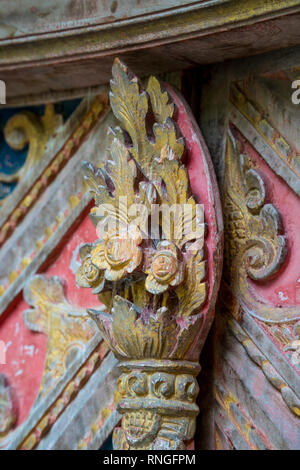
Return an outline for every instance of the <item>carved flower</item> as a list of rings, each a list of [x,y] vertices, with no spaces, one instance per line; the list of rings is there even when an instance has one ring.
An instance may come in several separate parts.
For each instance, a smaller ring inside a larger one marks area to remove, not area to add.
[[[140,264],[142,260],[142,249],[138,246],[142,241],[142,237],[139,229],[135,224],[131,224],[125,229],[118,232],[110,232],[104,233],[101,241],[95,246],[91,252],[91,256],[92,264],[101,270],[104,270],[104,278],[110,281],[117,281],[123,278],[128,273],[132,273]]]
[[[97,294],[102,291],[105,282],[104,275],[92,261],[91,252],[95,246],[92,244],[85,244],[80,248],[79,253],[80,257],[83,261],[76,274],[76,281],[78,286],[83,287],[93,287],[93,293]]]
[[[146,289],[153,294],[159,294],[165,292],[169,286],[177,286],[183,281],[184,271],[183,263],[178,260],[177,250],[174,244],[168,241],[163,241],[158,244],[157,251],[152,261],[145,283]]]

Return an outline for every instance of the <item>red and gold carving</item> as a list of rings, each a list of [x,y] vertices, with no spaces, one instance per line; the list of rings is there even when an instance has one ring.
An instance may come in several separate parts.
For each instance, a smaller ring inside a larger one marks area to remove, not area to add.
[[[84,164],[86,176],[97,206],[91,210],[91,217],[100,235],[99,239],[80,248],[82,264],[77,273],[78,286],[91,288],[107,308],[106,312],[89,309],[89,314],[95,321],[108,345],[120,361],[122,373],[119,379],[120,400],[117,409],[123,415],[122,426],[114,431],[114,445],[115,449],[184,449],[187,442],[193,438],[198,407],[196,401],[199,389],[196,378],[200,370],[198,358],[211,322],[221,267],[221,251],[222,240],[217,191],[213,178],[208,168],[207,159],[193,121],[179,97],[170,90],[178,109],[155,77],[151,77],[144,90],[138,79],[117,59],[113,67],[110,99],[112,110],[123,127],[111,130],[110,156],[99,169],[88,163]],[[176,219],[160,217],[155,233],[147,229],[154,204],[175,209]],[[200,165],[198,175],[194,167],[194,174],[201,178],[201,190],[194,181],[198,199],[193,196],[188,171],[182,160],[189,155],[194,155],[194,166]],[[132,215],[127,208],[137,204],[146,211],[146,223],[141,213]],[[177,112],[185,141],[175,120]],[[209,227],[209,234],[205,242],[205,222]],[[204,210],[198,211],[197,202],[204,203]],[[110,207],[104,216],[102,206]],[[106,224],[110,225],[108,231],[103,230]]]

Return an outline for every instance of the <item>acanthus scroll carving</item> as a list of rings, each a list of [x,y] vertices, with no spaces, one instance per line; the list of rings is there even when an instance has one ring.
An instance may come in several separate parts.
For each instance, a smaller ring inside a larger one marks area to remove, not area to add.
[[[199,391],[196,377],[200,370],[198,360],[201,348],[211,322],[220,269],[221,235],[216,242],[216,233],[213,229],[208,246],[205,241],[205,217],[203,208],[192,194],[188,172],[183,162],[186,153],[185,142],[174,119],[176,108],[169,95],[154,77],[149,78],[145,91],[137,78],[124,64],[117,59],[114,63],[110,98],[112,110],[123,128],[110,129],[111,141],[108,158],[99,169],[88,163],[84,164],[86,178],[93,194],[96,206],[91,210],[91,218],[97,229],[98,239],[93,243],[88,243],[80,248],[81,266],[76,275],[78,286],[90,288],[107,307],[107,311],[88,310],[114,354],[120,361],[121,374],[118,385],[121,398],[118,408],[123,417],[122,426],[114,431],[114,449],[185,449],[185,442],[193,439],[196,417],[199,411],[196,400]],[[203,187],[211,187],[210,181],[203,181]],[[209,179],[206,163],[203,173]],[[215,206],[211,205],[211,213],[214,214]],[[198,158],[204,160],[199,149]]]
[[[47,143],[55,131],[62,124],[62,115],[56,114],[54,104],[46,104],[44,115],[40,116],[29,111],[22,111],[13,115],[6,123],[4,129],[4,135],[6,143],[14,150],[19,151],[24,149],[28,143],[29,146],[25,164],[18,170],[11,174],[0,173],[0,183],[19,183],[25,176],[39,161],[46,149]],[[4,199],[0,201],[0,205],[3,203]]]
[[[270,305],[262,299],[257,296],[249,281],[256,283],[267,281],[279,274],[280,269],[285,261],[288,247],[288,240],[282,225],[280,214],[274,205],[265,202],[266,195],[265,184],[262,176],[253,166],[248,156],[242,152],[240,143],[234,136],[230,131],[227,140],[226,164],[224,192],[224,213],[226,233],[225,242],[225,254],[227,279],[242,306],[253,316],[267,323],[286,323],[300,319],[299,306],[280,306]]]

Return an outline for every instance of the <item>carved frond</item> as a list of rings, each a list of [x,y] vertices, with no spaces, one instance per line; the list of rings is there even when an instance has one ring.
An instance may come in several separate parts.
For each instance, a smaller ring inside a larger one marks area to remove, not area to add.
[[[152,205],[156,203],[158,199],[157,192],[155,187],[152,183],[143,181],[139,183],[139,189],[137,194],[136,195],[135,201],[137,205],[140,204],[140,205],[145,207],[150,215],[151,211]]]
[[[115,137],[112,141],[110,149],[110,156],[101,168],[96,168],[90,163],[84,161],[85,176],[98,208],[93,209],[91,213],[92,219],[95,225],[105,217],[105,222],[108,222],[108,218],[114,219],[125,225],[129,223],[128,216],[128,207],[135,203],[135,197],[134,183],[136,176],[136,166],[125,145]]]
[[[108,180],[112,182],[114,190],[113,193],[116,203],[118,202],[120,197],[127,196],[127,202],[129,205],[134,203],[135,199],[134,183],[136,176],[136,166],[125,145],[120,142],[116,137],[112,142],[110,149],[111,158],[106,163],[105,168],[105,172]]]
[[[181,238],[177,243],[180,248],[184,247],[185,243],[198,239],[204,239],[205,233],[205,228],[203,207],[197,204],[193,196],[191,196],[185,205],[183,220],[183,232]]]
[[[167,92],[162,92],[159,83],[156,79],[150,81],[149,87],[150,97],[155,119],[152,130],[147,122],[149,107],[149,94],[143,90],[139,81],[120,60],[116,60],[113,66],[113,79],[111,82],[111,88],[110,99],[112,108],[115,115],[123,125],[124,129],[130,136],[132,143],[130,147],[130,152],[141,170],[149,179],[154,181],[157,191],[160,192],[160,171],[154,163],[154,159],[159,158],[163,148],[167,145],[172,149],[178,160],[181,158],[184,151],[184,139],[178,135],[178,131],[174,122],[170,118],[173,113],[173,106],[168,103],[169,99]]]
[[[144,308],[145,305],[149,304],[150,300],[150,294],[146,291],[144,287],[145,282],[143,277],[142,279],[136,282],[131,282],[129,287],[131,292],[132,299],[134,304],[140,309]]]
[[[188,254],[189,258],[187,262],[185,281],[176,290],[179,300],[178,316],[187,317],[198,311],[205,301],[207,296],[207,284],[204,280],[206,276],[206,263],[203,259],[203,250],[202,250],[199,242],[196,242],[188,248],[190,252]]]
[[[179,359],[183,359],[185,356],[187,351],[191,346],[194,342],[197,335],[201,327],[203,320],[203,316],[200,312],[200,314],[187,317],[185,317],[185,327],[180,330],[177,341],[176,349],[171,353],[170,358]]]
[[[186,168],[182,165],[178,164],[174,157],[174,153],[170,147],[167,146],[163,147],[160,162],[160,166],[161,176],[165,184],[165,199],[170,205],[175,204],[183,204],[187,203],[189,190],[189,182]]]
[[[174,103],[171,102],[169,96],[167,92],[161,90],[161,85],[155,76],[151,76],[148,81],[146,90],[149,95],[151,103],[152,110],[154,114],[155,120],[158,124],[163,124],[167,118],[172,118],[174,111]]]
[[[97,168],[96,169],[92,163],[84,161],[82,164],[84,171],[84,179],[87,183],[92,194],[94,198],[96,205],[99,206],[103,204],[113,204],[113,199],[108,189],[105,179],[105,175],[104,171],[103,166]]]
[[[173,335],[178,328],[175,321],[171,316],[170,312],[164,307],[161,308],[146,321],[144,321],[138,309],[133,304],[118,296],[114,297],[113,318],[113,334],[114,340],[121,348],[125,353],[127,358],[142,358],[146,357],[157,358],[167,358],[174,345]]]
[[[100,292],[102,293],[98,294],[98,297],[101,303],[103,303],[108,310],[110,310],[112,305],[112,294],[111,290],[106,290],[108,291]]]
[[[112,69],[113,79],[111,82],[110,103],[115,116],[122,123],[123,127],[129,135],[132,141],[132,145],[131,152],[134,158],[142,168],[149,166],[148,161],[148,147],[146,125],[146,117],[148,110],[148,97],[146,92],[141,90],[141,86],[136,76],[130,74],[129,70],[120,60],[116,59]]]
[[[152,150],[155,155],[161,156],[161,153],[164,148],[167,147],[171,149],[173,153],[173,158],[179,161],[182,157],[185,149],[184,139],[178,135],[179,133],[174,122],[169,118],[162,124],[155,123],[153,127],[154,139],[152,146]],[[159,172],[159,169],[156,170]]]

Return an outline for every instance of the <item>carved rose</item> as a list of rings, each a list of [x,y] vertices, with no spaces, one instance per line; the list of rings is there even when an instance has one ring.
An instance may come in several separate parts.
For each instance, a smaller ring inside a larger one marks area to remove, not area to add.
[[[99,270],[98,267],[93,264],[91,256],[91,252],[94,247],[94,244],[86,244],[81,247],[79,251],[80,257],[83,261],[76,274],[76,281],[78,286],[83,287],[93,287],[93,293],[97,293],[101,292],[104,286],[105,281],[104,277],[104,273]]]
[[[184,271],[183,263],[179,261],[177,254],[177,250],[174,244],[168,241],[163,241],[158,244],[157,251],[152,261],[145,284],[147,290],[153,294],[159,294],[165,292],[169,286],[177,286],[183,281]]]
[[[103,239],[95,246],[91,252],[91,256],[92,264],[96,266],[98,269],[103,270],[105,279],[112,281],[117,281],[123,278],[128,273],[132,273],[140,264],[142,260],[142,252],[138,245],[142,242],[142,237],[137,225],[132,224],[127,227],[129,228],[116,232],[108,232],[103,235]]]

